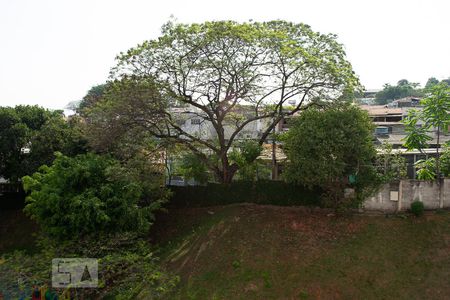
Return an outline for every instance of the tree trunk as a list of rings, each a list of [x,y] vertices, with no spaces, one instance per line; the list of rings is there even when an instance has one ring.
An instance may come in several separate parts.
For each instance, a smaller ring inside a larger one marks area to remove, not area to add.
[[[164,183],[170,185],[171,183],[172,177],[172,173],[171,166],[169,164],[169,159],[170,161],[169,157],[168,159],[169,153],[166,149],[165,156],[164,154],[165,158],[164,159],[166,171],[167,171],[167,181],[168,182]]]
[[[216,174],[218,178],[220,183],[228,184],[231,183],[234,176],[237,170],[238,169],[234,167],[234,165],[225,167],[223,167],[223,169],[218,172],[216,172]]]
[[[271,179],[274,180],[278,180],[278,167],[276,155],[276,151],[275,132],[275,128],[273,129],[272,144],[272,174]]]
[[[215,171],[218,179],[220,183],[228,184],[231,183],[234,176],[238,169],[238,166],[235,164],[230,165],[227,156],[223,156],[221,161],[222,163],[222,168]]]

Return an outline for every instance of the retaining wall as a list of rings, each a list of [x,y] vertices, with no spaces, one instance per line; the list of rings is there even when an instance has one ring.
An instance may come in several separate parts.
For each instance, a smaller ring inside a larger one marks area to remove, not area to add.
[[[377,193],[364,202],[363,207],[366,210],[376,210],[390,212],[401,211],[408,210],[412,202],[416,200],[423,202],[426,209],[450,208],[450,179],[445,179],[441,180],[440,185],[436,182],[413,180],[406,179],[401,181],[383,185]]]

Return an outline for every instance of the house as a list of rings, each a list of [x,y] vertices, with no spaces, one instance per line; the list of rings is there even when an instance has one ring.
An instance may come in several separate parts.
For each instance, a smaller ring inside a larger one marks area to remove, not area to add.
[[[438,148],[437,133],[436,129],[431,129],[428,134],[432,138],[428,143],[430,147],[426,149],[409,151],[403,147],[407,134],[403,121],[408,115],[409,110],[414,109],[419,111],[423,109],[420,105],[420,99],[415,97],[408,97],[399,99],[388,105],[361,106],[362,109],[367,111],[369,115],[376,127],[374,133],[374,140],[375,144],[379,145],[387,143],[393,146],[395,152],[400,154],[406,159],[407,165],[407,173],[409,178],[414,179],[416,176],[416,169],[414,165],[418,160],[427,158],[427,157],[436,155],[436,148]],[[450,134],[441,132],[439,139],[440,145],[450,141]],[[420,120],[417,125],[422,126],[423,124]]]
[[[381,144],[385,142],[389,143],[395,148],[402,148],[407,135],[403,121],[408,115],[409,110],[414,109],[419,111],[423,109],[421,106],[416,106],[417,102],[416,103],[417,98],[411,97],[406,97],[408,98],[399,99],[397,103],[392,106],[386,105],[365,106],[365,105],[360,106],[362,109],[367,111],[371,119],[376,126],[374,134],[374,140],[376,144]],[[429,142],[430,148],[437,148],[437,131],[433,129],[429,131],[429,136],[433,139]],[[450,140],[450,135],[440,132],[440,145]],[[423,123],[420,120],[417,125],[422,127]],[[402,107],[396,107],[400,105]]]
[[[190,106],[177,108],[171,108],[171,113],[176,116],[177,122],[181,129],[187,133],[194,136],[198,136],[206,140],[213,140],[217,139],[217,133],[211,122],[207,120],[207,117],[204,112],[197,108]],[[255,113],[253,106],[249,106],[239,105],[234,108],[224,121],[224,132],[225,140],[229,139],[235,130],[237,124],[248,118],[253,117]],[[242,129],[236,137],[235,140],[256,139],[261,137],[263,132],[267,127],[270,120],[266,119],[260,119],[249,123]]]
[[[421,98],[415,97],[410,97],[407,97],[395,100],[387,105],[390,107],[402,108],[405,107],[419,107]]]
[[[405,158],[407,166],[407,177],[410,179],[416,179],[416,170],[415,163],[420,160],[429,158],[430,157],[435,157],[437,154],[437,150],[440,154],[441,149],[430,148],[424,149],[420,151],[416,149],[414,150],[408,150],[404,148],[397,149],[393,149],[391,154],[399,154]],[[380,154],[384,151],[381,149],[376,150]]]
[[[376,126],[374,134],[374,139],[376,144],[381,144],[392,136],[405,135],[405,127],[402,122],[403,118],[408,114],[403,108],[399,108],[389,107],[385,105],[375,105],[373,106],[361,106],[362,109],[367,111],[371,119]],[[403,143],[401,140],[400,143],[389,142],[393,145],[394,149],[395,148],[401,147]],[[398,139],[394,140],[397,141]]]

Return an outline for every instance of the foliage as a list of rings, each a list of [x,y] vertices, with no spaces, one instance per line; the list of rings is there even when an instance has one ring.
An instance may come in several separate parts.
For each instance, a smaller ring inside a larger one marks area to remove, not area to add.
[[[120,156],[132,156],[135,152],[143,149],[154,148],[155,144],[155,136],[151,135],[146,131],[136,129],[136,124],[153,128],[153,124],[161,122],[161,119],[165,113],[166,105],[154,82],[150,79],[143,80],[132,77],[128,77],[121,80],[109,82],[106,87],[100,100],[94,105],[84,109],[84,117],[86,122],[85,131],[90,146],[95,151],[101,153],[113,153]],[[145,124],[140,123],[145,119]]]
[[[425,86],[425,90],[429,90],[435,86],[435,85],[439,84],[439,80],[434,77],[430,77],[427,81]]]
[[[108,87],[108,83],[103,84],[97,85],[92,87],[83,98],[75,109],[77,113],[81,115],[85,115],[85,112],[96,105],[96,103],[100,101],[104,95],[106,90]]]
[[[427,180],[431,181],[435,179],[436,177],[435,163],[436,159],[431,157],[432,158],[418,160],[414,165],[417,170],[417,178],[420,180]]]
[[[209,183],[205,186],[173,186],[169,188],[173,191],[173,196],[168,205],[176,207],[201,207],[222,205],[226,205],[236,203],[247,203],[266,204],[284,206],[295,206],[299,205],[316,206],[321,206],[320,197],[322,191],[318,188],[311,189],[297,184],[291,184],[281,181],[264,180],[254,181],[243,181],[239,180],[228,184]]]
[[[162,192],[152,194],[153,190],[145,180],[145,173],[138,168],[128,168],[111,158],[89,153],[72,158],[59,154],[51,166],[42,166],[38,172],[23,178],[24,187],[30,194],[27,198],[27,204],[24,210],[41,225],[42,229],[51,235],[60,238],[74,238],[92,233],[135,231],[140,231],[148,229],[155,210],[160,208],[167,195]]]
[[[133,299],[145,297],[155,299],[159,299],[173,289],[178,279],[164,272],[160,267],[157,258],[153,256],[146,241],[132,234],[114,234],[101,237],[87,237],[74,241],[57,242],[49,237],[42,235],[38,237],[38,251],[33,254],[27,254],[23,252],[16,252],[0,258],[0,290],[9,294],[10,298],[18,297],[22,294],[27,296],[31,294],[30,289],[34,284],[51,286],[51,260],[56,257],[96,257],[99,261],[99,288],[91,289],[76,289],[70,290],[56,289],[57,294],[69,293],[76,299],[97,299],[101,298],[128,299]]]
[[[182,176],[183,176],[187,179],[193,179],[201,184],[206,184],[209,178],[208,174],[208,170],[206,166],[200,161],[198,157],[191,153],[187,151],[181,158],[179,169]]]
[[[139,130],[133,126],[134,120],[117,117],[121,114],[132,113],[143,114],[143,111],[139,112],[137,107],[152,112],[145,116],[150,123],[150,114],[155,117],[151,122],[158,122],[157,114],[161,113],[162,109],[160,105],[165,106],[160,101],[160,95],[152,80],[136,80],[133,76],[119,81],[112,81],[107,83],[103,89],[101,97],[94,105],[85,107],[83,111],[84,126],[83,130],[90,148],[97,153],[110,155],[125,165],[129,165],[128,170],[141,170],[141,182],[162,185],[165,161],[166,157],[167,144],[146,131]],[[125,105],[124,98],[137,108],[132,112],[126,110],[131,108]],[[125,106],[116,105],[119,103]]]
[[[414,164],[417,169],[417,178],[420,180],[426,180],[431,181],[436,178],[436,159],[433,157],[429,157],[431,158],[419,160]],[[444,146],[441,153],[440,158],[440,170],[441,174],[445,177],[450,177],[450,146]]]
[[[262,150],[262,146],[252,140],[244,140],[238,144],[239,151],[235,156],[240,162],[242,164],[247,164],[253,162],[260,154]]]
[[[1,138],[0,147],[0,174],[8,179],[15,180],[21,176],[16,174],[15,175],[23,158],[23,154],[21,150],[27,143],[30,130],[28,128],[21,120],[16,111],[12,108],[1,107],[0,110],[0,125],[1,133],[0,140]]]
[[[420,177],[430,180],[440,177],[442,173],[441,168],[441,160],[439,150],[441,147],[441,142],[440,138],[442,133],[447,133],[450,125],[450,87],[445,83],[440,83],[430,88],[430,95],[426,98],[422,100],[423,110],[419,111],[412,110],[405,122],[405,128],[407,135],[405,142],[405,146],[409,149],[417,149],[421,150],[428,147],[428,142],[433,139],[427,133],[436,131],[436,158],[428,158],[428,161],[418,161]],[[434,169],[430,168],[434,163]],[[419,122],[423,123],[418,126]]]
[[[155,40],[147,41],[117,56],[117,65],[112,71],[113,78],[122,81],[131,77],[145,82],[153,79],[160,94],[153,93],[148,97],[137,96],[140,101],[135,101],[132,92],[113,97],[106,108],[115,113],[110,114],[113,120],[119,120],[126,129],[138,128],[173,143],[182,144],[195,154],[216,176],[221,182],[230,182],[239,168],[238,164],[230,161],[228,155],[243,130],[258,120],[265,120],[258,143],[263,144],[269,134],[282,118],[306,108],[305,104],[319,98],[325,100],[338,99],[344,92],[348,93],[359,87],[359,82],[346,58],[342,45],[337,42],[335,35],[326,35],[315,32],[306,24],[296,24],[282,21],[238,23],[231,21],[218,21],[199,24],[175,24],[170,22],[163,27],[162,36]],[[201,124],[209,124],[212,132],[212,138],[194,134],[181,125],[186,114],[201,119]],[[209,161],[207,153],[213,152],[219,159],[219,164]],[[185,108],[182,114],[169,109],[181,103]],[[298,104],[287,110],[288,101],[294,99]],[[103,116],[96,120],[106,120]],[[110,131],[102,131],[109,136]]]
[[[412,83],[405,79],[401,79],[403,80],[398,81],[397,85],[393,86],[389,84],[385,84],[383,90],[382,90],[376,94],[375,99],[376,103],[381,105],[390,103],[394,100],[399,99],[410,96],[418,97],[423,96],[423,92],[417,88],[419,84],[417,83]]]
[[[239,179],[249,181],[257,180],[260,177],[258,173],[259,171],[264,169],[264,165],[256,159],[260,154],[262,150],[262,146],[254,140],[244,140],[239,142],[238,142],[235,148],[233,148],[229,155],[230,161],[238,165],[239,169],[238,173]]]
[[[15,108],[5,107],[0,107],[0,130],[2,134],[0,136],[0,175],[1,175],[13,182],[18,181],[22,176],[29,175],[36,171],[41,165],[49,164],[54,160],[54,151],[59,151],[67,155],[73,155],[86,152],[86,143],[78,127],[76,119],[67,122],[64,118],[61,111],[52,111],[36,106],[16,106]]]
[[[390,182],[394,180],[399,180],[407,177],[407,170],[406,159],[399,153],[394,153],[392,145],[386,142],[379,148],[380,152],[376,155],[375,165],[377,169],[377,172],[380,177],[381,181],[386,183]]]
[[[318,186],[324,189],[326,198],[336,208],[346,205],[344,198],[344,188],[348,186],[348,176],[356,175],[357,202],[362,202],[367,192],[371,191],[377,183],[372,161],[375,157],[375,151],[372,141],[372,134],[373,126],[367,114],[355,106],[347,105],[335,105],[324,110],[316,109],[307,110],[294,120],[290,129],[287,133],[285,147],[289,162],[286,169],[285,176],[288,181],[303,184],[310,187]],[[359,203],[349,203],[353,205]]]
[[[423,202],[417,200],[411,203],[411,212],[417,217],[422,216],[424,212],[424,206]]]
[[[270,165],[262,160],[258,159],[250,163],[241,167],[240,167],[233,180],[253,181],[262,180],[266,180],[271,178],[271,173],[272,171]]]
[[[450,109],[450,87],[446,84],[440,84],[433,87],[431,91],[431,95],[421,101],[421,103],[424,107],[422,113],[422,119],[425,123],[425,127],[429,128],[433,127],[447,132],[450,124],[450,117],[449,113]]]
[[[420,149],[427,148],[428,142],[433,139],[428,135],[428,127],[424,126],[418,124],[422,117],[421,113],[417,110],[411,109],[408,113],[407,117],[402,120],[405,125],[405,131],[407,135],[404,141],[404,145],[408,150],[416,149]]]
[[[264,163],[256,159],[260,155],[262,148],[256,141],[247,139],[247,140],[236,141],[236,146],[232,149],[228,155],[231,162],[239,166],[239,170],[235,179],[247,181],[253,181],[262,178],[267,179],[269,175],[267,168]],[[182,176],[186,179],[193,179],[198,183],[203,185],[209,182],[218,181],[218,178],[212,174],[205,163],[196,155],[188,150],[188,148],[181,146],[172,151],[175,153],[172,158],[172,173],[174,173]],[[219,160],[216,154],[212,154],[207,157],[209,164],[214,165],[219,164]]]
[[[440,157],[441,161],[441,171],[445,178],[446,177],[450,177],[450,144],[444,146]]]

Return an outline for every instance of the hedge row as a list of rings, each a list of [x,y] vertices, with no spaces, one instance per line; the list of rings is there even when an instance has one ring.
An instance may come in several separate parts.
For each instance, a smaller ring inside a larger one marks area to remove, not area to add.
[[[169,206],[176,207],[199,207],[231,204],[236,203],[246,203],[267,204],[283,206],[294,206],[298,205],[309,206],[320,206],[321,202],[320,197],[322,193],[319,189],[310,190],[302,186],[294,185],[279,181],[259,181],[253,182],[237,181],[227,185],[211,183],[205,186],[169,186],[173,193]]]
[[[4,192],[0,193],[0,210],[5,209],[23,209],[25,205],[25,192],[21,191],[17,192]]]
[[[320,195],[323,193],[318,189],[311,190],[302,186],[294,185],[279,181],[264,181],[255,182],[237,181],[227,185],[222,184],[210,183],[205,186],[171,186],[169,187],[173,194],[168,206],[177,207],[200,207],[222,205],[237,203],[244,203],[267,204],[283,206],[294,206],[298,205],[309,206],[320,206],[321,202]],[[22,209],[24,206],[25,194],[22,189],[18,192],[4,192],[0,194],[0,209]]]

